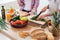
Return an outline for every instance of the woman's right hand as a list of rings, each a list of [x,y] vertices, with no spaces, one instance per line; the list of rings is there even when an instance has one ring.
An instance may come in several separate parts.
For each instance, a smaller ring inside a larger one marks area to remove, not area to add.
[[[45,15],[41,15],[36,19],[39,20],[40,20],[48,16],[48,14],[43,14]]]
[[[50,6],[45,6],[42,10],[42,12],[45,12],[48,8]]]
[[[40,20],[44,18],[44,16],[42,15],[38,17],[37,20]]]

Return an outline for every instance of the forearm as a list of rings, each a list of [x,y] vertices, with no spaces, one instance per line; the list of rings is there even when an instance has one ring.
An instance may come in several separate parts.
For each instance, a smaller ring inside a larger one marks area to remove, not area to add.
[[[53,13],[51,13],[49,14],[40,15],[37,19],[39,19],[37,20],[42,19],[49,16],[53,16]]]
[[[49,6],[50,5],[46,6],[41,10],[42,13],[45,12],[48,8],[49,10]]]
[[[53,16],[55,14],[53,13],[49,13],[51,14],[47,14],[43,15],[46,17],[49,16]]]

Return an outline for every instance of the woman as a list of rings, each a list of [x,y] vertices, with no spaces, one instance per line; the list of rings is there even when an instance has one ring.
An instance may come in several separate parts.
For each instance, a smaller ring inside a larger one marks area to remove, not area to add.
[[[20,10],[23,11],[27,12],[31,15],[35,15],[34,14],[37,10],[39,4],[39,0],[17,0],[20,7]]]
[[[42,12],[45,12],[48,8],[49,10],[49,12],[47,14],[41,15],[36,19],[42,19],[48,16],[54,15],[52,14],[56,11],[60,11],[60,7],[59,9],[60,5],[60,0],[49,0],[49,5],[48,5],[42,9]]]

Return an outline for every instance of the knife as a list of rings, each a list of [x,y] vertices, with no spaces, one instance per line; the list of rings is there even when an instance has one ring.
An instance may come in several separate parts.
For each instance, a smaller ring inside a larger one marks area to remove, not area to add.
[[[30,19],[35,20],[36,20],[42,12],[42,10],[38,15],[34,16]]]

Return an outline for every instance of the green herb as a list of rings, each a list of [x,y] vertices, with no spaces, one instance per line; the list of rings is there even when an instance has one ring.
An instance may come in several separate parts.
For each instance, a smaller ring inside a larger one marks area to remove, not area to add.
[[[55,12],[53,16],[54,18],[54,26],[57,27],[58,27],[58,26],[60,22],[60,13],[56,12]]]
[[[10,21],[16,21],[17,19],[20,20],[19,18],[20,16],[19,15],[17,16],[12,18]]]
[[[1,17],[0,20],[0,27],[1,29],[5,29],[6,30],[8,28],[6,24],[7,24]]]
[[[37,16],[34,16],[30,19],[35,20],[37,19]]]
[[[40,21],[47,22],[47,20],[45,19],[40,19],[42,20]]]
[[[52,26],[53,26],[52,30],[52,34],[55,36],[58,36],[59,34],[59,30],[60,18],[60,13],[56,12],[55,11],[53,16],[54,18]]]
[[[43,12],[41,12],[37,15],[32,17],[31,19],[33,20],[37,20],[38,16]]]

